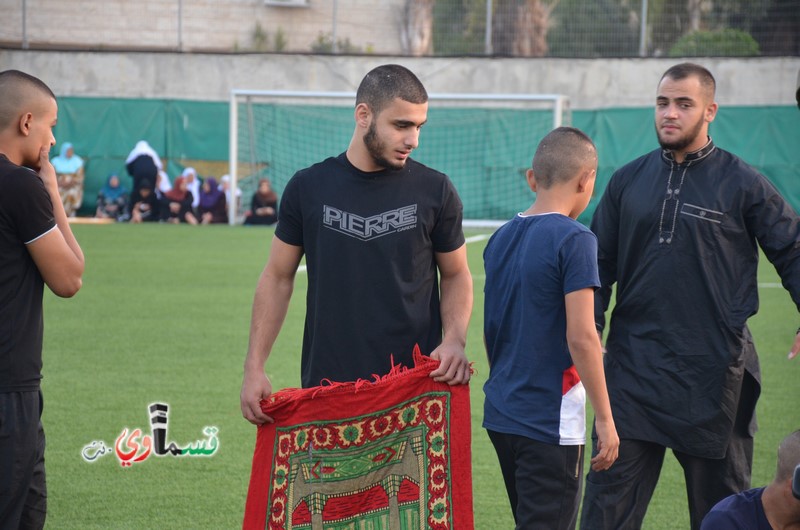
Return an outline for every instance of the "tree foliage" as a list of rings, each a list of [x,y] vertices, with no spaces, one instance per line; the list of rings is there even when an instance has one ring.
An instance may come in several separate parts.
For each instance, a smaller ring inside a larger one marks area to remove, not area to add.
[[[433,53],[437,55],[481,55],[486,53],[487,2],[491,1],[492,12],[491,49],[496,56],[622,57],[639,55],[643,0],[462,0],[436,0],[433,10]],[[789,0],[648,0],[645,53],[652,56],[664,56],[686,47],[699,38],[695,46],[705,47],[704,55],[800,55],[800,1]]]
[[[485,51],[486,13],[486,0],[437,0],[434,6],[434,23],[433,42],[434,52],[438,55],[482,55]]]
[[[759,56],[759,46],[749,33],[734,29],[724,29],[719,31],[697,31],[684,36],[676,42],[669,52],[670,57],[722,56]]]
[[[553,14],[554,24],[550,31],[548,40],[551,55],[562,57],[624,57],[637,55],[639,47],[639,26],[638,9],[633,9],[627,1],[613,0],[598,0],[590,2],[579,0],[566,0],[560,4]]]

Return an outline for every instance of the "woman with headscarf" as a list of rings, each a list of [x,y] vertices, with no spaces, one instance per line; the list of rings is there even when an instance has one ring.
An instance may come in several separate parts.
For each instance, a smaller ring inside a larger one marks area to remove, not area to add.
[[[164,194],[172,190],[173,186],[167,173],[163,169],[158,171],[156,185],[156,193],[159,198],[163,198]]]
[[[241,190],[237,185],[235,191],[231,189],[231,178],[229,174],[224,174],[220,179],[219,189],[225,193],[226,198],[226,202],[229,207],[232,202],[236,202],[236,211],[238,211],[239,202],[242,194]]]
[[[146,178],[153,187],[158,181],[158,174],[163,168],[161,160],[159,156],[146,140],[140,140],[135,146],[126,159],[126,167],[128,174],[133,178],[133,185],[132,189],[135,191],[141,188],[141,182]]]
[[[174,185],[170,191],[165,192],[161,202],[161,220],[167,222],[177,224],[183,222],[194,225],[199,224],[192,211],[191,206],[193,199],[192,193],[188,189],[188,183],[185,177],[178,177]]]
[[[118,175],[113,172],[108,178],[106,183],[99,191],[97,197],[96,218],[108,219],[123,220],[124,211],[128,198],[128,191],[120,182]]]
[[[199,203],[200,195],[201,180],[196,170],[192,167],[186,167],[180,175],[185,178],[187,182],[188,189],[192,194],[193,197],[192,208],[196,213]]]
[[[201,224],[222,223],[227,223],[228,219],[226,205],[226,197],[224,191],[220,190],[216,178],[209,177],[204,180],[200,189],[200,198],[198,206],[198,212]]]
[[[80,208],[82,203],[84,187],[84,163],[83,159],[75,154],[73,144],[68,142],[64,142],[61,147],[60,154],[52,159],[51,162],[56,172],[59,192],[67,216],[74,217],[76,213]]]
[[[270,225],[277,222],[278,195],[272,190],[270,181],[265,178],[259,181],[258,187],[252,198],[251,205],[251,209],[246,215],[244,225]]]

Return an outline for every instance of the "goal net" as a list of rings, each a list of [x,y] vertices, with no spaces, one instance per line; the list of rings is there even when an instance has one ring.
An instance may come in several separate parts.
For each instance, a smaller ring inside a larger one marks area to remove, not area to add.
[[[412,158],[449,176],[458,191],[464,205],[465,226],[498,226],[530,205],[533,197],[526,183],[525,174],[539,141],[554,127],[570,124],[569,101],[565,95],[477,94],[429,94],[428,121],[421,130],[419,147],[411,154]],[[230,171],[232,182],[242,191],[238,211],[229,214],[232,223],[241,221],[260,178],[268,178],[279,197],[294,172],[346,150],[352,136],[355,92],[313,92],[232,90],[230,102]]]

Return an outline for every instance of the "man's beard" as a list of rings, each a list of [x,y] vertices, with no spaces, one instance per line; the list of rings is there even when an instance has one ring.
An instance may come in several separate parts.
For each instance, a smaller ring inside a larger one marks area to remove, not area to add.
[[[682,137],[671,141],[669,141],[662,139],[657,123],[656,126],[657,137],[660,145],[663,149],[673,151],[681,151],[683,150],[694,142],[700,134],[704,122],[702,117],[689,132]]]
[[[396,170],[402,169],[405,165],[405,161],[393,162],[387,159],[383,153],[386,148],[385,143],[378,138],[374,120],[370,125],[366,133],[363,138],[364,143],[375,164],[385,169]]]

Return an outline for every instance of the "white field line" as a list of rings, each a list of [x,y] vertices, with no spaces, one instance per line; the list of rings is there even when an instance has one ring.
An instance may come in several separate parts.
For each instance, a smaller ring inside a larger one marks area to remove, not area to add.
[[[465,243],[468,244],[488,240],[491,234],[479,234],[465,239]],[[782,284],[774,282],[764,282],[758,284],[758,288],[783,288]],[[485,280],[485,274],[477,274],[473,273],[472,276],[473,280]],[[305,264],[303,264],[298,267],[298,273],[303,273],[307,272],[307,268]]]
[[[473,236],[465,239],[465,243],[468,244],[486,240],[492,235],[490,234],[478,234],[480,235]],[[305,264],[301,264],[296,271],[299,273],[303,273],[307,272],[307,267]]]

